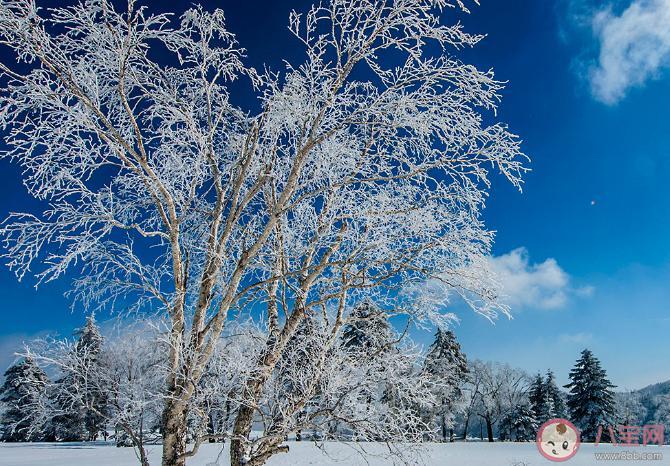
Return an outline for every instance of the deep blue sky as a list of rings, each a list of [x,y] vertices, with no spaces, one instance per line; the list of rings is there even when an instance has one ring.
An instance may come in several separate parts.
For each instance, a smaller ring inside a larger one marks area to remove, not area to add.
[[[464,60],[485,68],[493,67],[499,79],[509,81],[498,114],[524,140],[523,150],[533,159],[522,195],[502,181],[496,181],[485,216],[490,227],[498,231],[494,255],[521,259],[520,268],[506,268],[522,296],[513,296],[515,319],[492,324],[465,311],[455,330],[468,356],[504,361],[531,371],[554,369],[562,383],[582,348],[588,345],[603,362],[614,383],[623,388],[637,388],[653,382],[670,379],[670,346],[666,343],[670,328],[670,222],[667,181],[670,177],[670,116],[670,74],[662,66],[670,61],[666,42],[646,41],[663,60],[645,76],[643,62],[609,72],[610,80],[629,72],[634,86],[624,88],[615,99],[607,98],[608,82],[589,80],[589,70],[599,66],[599,57],[617,56],[616,46],[635,47],[635,38],[617,36],[617,21],[645,21],[645,15],[634,16],[630,0],[617,1],[609,14],[601,14],[607,3],[583,0],[510,1],[485,0],[461,19],[469,31],[488,34],[476,48],[461,55]],[[20,283],[3,267],[0,271],[0,287],[4,296],[0,320],[0,364],[7,365],[10,351],[21,340],[45,331],[67,334],[84,319],[80,309],[71,314],[63,294],[68,283],[59,282],[34,290],[30,278]],[[305,9],[310,2],[211,0],[203,4],[224,9],[229,27],[248,52],[248,64],[282,69],[281,60],[300,58],[299,45],[286,29],[289,8]],[[0,160],[0,215],[32,208],[15,168]],[[179,14],[194,2],[190,0],[172,0],[170,8]],[[551,282],[552,272],[562,274],[560,283]],[[544,305],[535,303],[556,296],[558,301]],[[604,26],[593,27],[594,18],[603,18]],[[524,247],[524,254],[509,252]]]

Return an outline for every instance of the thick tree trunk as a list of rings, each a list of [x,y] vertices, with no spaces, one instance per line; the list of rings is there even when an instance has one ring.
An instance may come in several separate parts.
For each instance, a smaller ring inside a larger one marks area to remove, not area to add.
[[[184,455],[186,448],[186,427],[186,411],[185,406],[181,403],[172,401],[168,401],[164,410],[162,422],[163,434],[163,447],[162,466],[185,466],[185,461]]]
[[[444,415],[442,415],[441,418],[441,428],[442,438],[443,442],[446,442],[447,438],[447,431],[446,420]]]
[[[230,452],[231,466],[241,466],[248,463],[252,458],[248,458],[247,444],[253,423],[253,415],[255,411],[252,405],[257,402],[261,395],[263,387],[269,378],[287,343],[294,333],[304,314],[300,303],[296,303],[296,309],[289,317],[279,337],[271,334],[266,342],[266,348],[257,365],[257,374],[245,385],[243,398],[245,402],[238,411],[234,425]],[[259,459],[258,464],[263,464],[265,460]]]
[[[490,442],[494,442],[493,432],[493,428],[492,423],[490,418],[486,418],[486,424],[488,440]]]
[[[253,423],[253,409],[247,406],[242,405],[239,410],[235,422],[230,447],[230,466],[243,466],[248,461],[246,440],[248,437],[251,431]]]

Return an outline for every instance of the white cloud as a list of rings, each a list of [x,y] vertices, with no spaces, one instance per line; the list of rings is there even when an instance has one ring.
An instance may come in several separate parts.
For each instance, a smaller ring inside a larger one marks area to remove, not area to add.
[[[490,258],[490,269],[496,274],[503,288],[505,302],[512,308],[512,312],[526,308],[531,309],[558,309],[564,307],[573,294],[588,294],[593,292],[592,288],[587,287],[581,288],[579,292],[570,286],[570,277],[559,265],[555,259],[549,258],[540,263],[530,263],[528,251],[524,248],[517,248],[506,254]]]
[[[618,15],[614,14],[611,7],[594,13],[592,24],[593,32],[599,43],[600,51],[597,64],[591,68],[589,75],[590,87],[595,98],[607,104],[613,105],[624,98],[627,91],[634,87],[639,87],[649,80],[659,78],[670,65],[670,0],[635,0]]]

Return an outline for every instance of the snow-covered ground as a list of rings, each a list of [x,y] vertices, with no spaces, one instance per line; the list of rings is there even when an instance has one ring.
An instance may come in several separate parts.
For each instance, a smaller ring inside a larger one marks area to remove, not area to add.
[[[136,466],[137,462],[132,449],[103,445],[77,444],[0,444],[0,466]],[[422,457],[425,465],[484,466],[524,466],[557,464],[547,460],[538,453],[534,443],[456,443],[452,444],[426,444]],[[289,442],[291,453],[278,455],[267,463],[271,466],[330,465],[346,466],[351,465],[381,466],[395,463],[392,459],[376,456],[368,457],[367,464],[349,444],[327,444],[324,453],[313,444],[306,442]],[[583,466],[599,464],[633,465],[650,464],[655,466],[670,465],[670,447],[611,447],[588,444],[582,446],[576,456],[564,463],[568,466]],[[203,446],[197,456],[188,461],[188,466],[211,466],[227,464],[227,448],[222,453],[220,445],[208,444]],[[634,461],[622,460],[596,460],[594,453],[623,452],[663,452],[663,458],[659,460]],[[387,450],[381,444],[358,444],[374,455],[383,455]],[[160,447],[155,445],[150,452],[152,465],[159,465]],[[217,457],[220,453],[218,464]]]

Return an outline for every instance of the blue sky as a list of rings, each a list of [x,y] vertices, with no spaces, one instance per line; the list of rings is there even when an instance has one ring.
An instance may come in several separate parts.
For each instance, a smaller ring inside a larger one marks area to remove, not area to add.
[[[533,161],[522,194],[497,179],[485,216],[490,228],[498,230],[493,262],[508,287],[514,320],[501,319],[494,325],[471,313],[461,312],[462,322],[454,329],[469,357],[504,361],[531,371],[553,369],[562,383],[582,348],[589,346],[602,361],[613,382],[622,388],[635,388],[670,378],[670,285],[670,209],[667,183],[670,173],[670,116],[670,0],[628,0],[605,2],[581,0],[511,1],[481,0],[482,5],[459,17],[469,31],[488,34],[475,49],[463,52],[462,58],[483,68],[494,67],[497,78],[508,81],[498,117],[524,140],[523,148]],[[68,282],[51,283],[35,291],[29,278],[20,284],[4,267],[0,271],[0,288],[4,297],[0,320],[0,365],[7,366],[11,352],[20,341],[46,331],[67,335],[84,320],[81,310],[71,312],[63,295]],[[300,58],[298,45],[285,28],[290,8],[306,9],[306,1],[240,2],[236,0],[208,0],[205,6],[224,8],[229,26],[247,50],[249,64],[281,69],[282,58]],[[0,215],[34,208],[21,184],[18,169],[0,160]],[[172,0],[171,11],[180,12],[194,3],[190,0]]]

